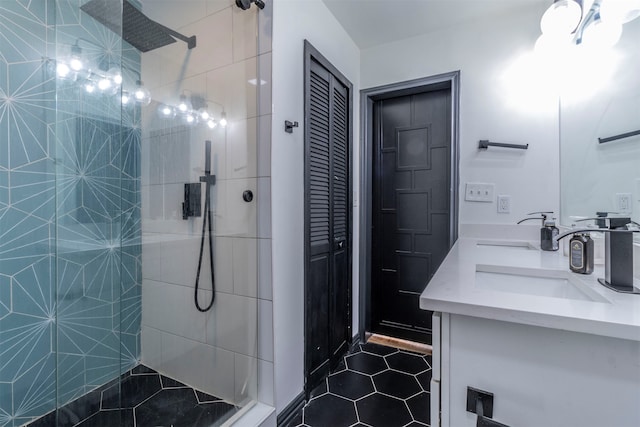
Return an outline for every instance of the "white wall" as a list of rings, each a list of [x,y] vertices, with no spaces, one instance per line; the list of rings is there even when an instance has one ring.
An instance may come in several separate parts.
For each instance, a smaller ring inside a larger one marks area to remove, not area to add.
[[[540,88],[539,75],[527,60],[536,40],[540,33],[539,22],[547,4],[525,5],[517,12],[491,19],[456,26],[428,34],[368,49],[361,51],[361,87],[368,88],[457,70],[461,70],[460,147],[460,223],[513,223],[529,212],[540,210],[559,210],[559,150],[557,98],[544,85]],[[497,214],[497,203],[464,202],[464,182],[495,183],[495,194],[511,195],[512,201],[511,214]],[[480,152],[476,146],[481,138],[499,142],[529,143],[528,151],[496,149]]]
[[[280,411],[303,390],[304,365],[303,270],[304,266],[303,203],[304,162],[303,57],[303,42],[306,38],[316,48],[353,83],[354,97],[354,117],[359,118],[358,100],[360,65],[360,51],[320,0],[273,0],[273,106],[272,161],[273,300],[274,310],[276,409]],[[297,121],[301,124],[292,134],[284,133],[284,120]],[[354,149],[357,150],[358,130],[357,124],[354,128]],[[357,160],[354,160],[354,178],[358,177]],[[354,261],[358,259],[357,248],[354,248]],[[357,302],[357,292],[354,292],[354,302]],[[358,315],[355,309],[354,325]],[[357,278],[353,284],[357,288]]]

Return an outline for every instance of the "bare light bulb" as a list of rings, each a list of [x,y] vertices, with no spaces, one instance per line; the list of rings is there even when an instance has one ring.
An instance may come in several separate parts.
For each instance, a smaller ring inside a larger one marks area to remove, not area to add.
[[[104,76],[99,79],[98,83],[98,87],[101,91],[105,91],[109,90],[112,86],[112,82],[111,81],[108,77]]]
[[[142,81],[137,81],[137,85],[135,90],[134,90],[133,94],[135,101],[144,106],[149,105],[151,101],[151,95],[148,89],[144,88]]]
[[[599,13],[600,17],[603,22],[619,24],[621,25],[625,23],[633,20],[640,16],[640,0],[609,0],[601,2],[599,9]]]
[[[121,101],[123,105],[127,105],[129,103],[130,99],[130,95],[126,92],[122,91]]]
[[[205,107],[198,109],[198,113],[200,117],[203,121],[207,121],[210,117],[210,113],[207,111]]]
[[[220,122],[219,122],[222,127],[226,127],[228,123],[227,121],[226,114],[225,112],[222,112]]]
[[[171,118],[175,117],[176,113],[174,108],[168,105],[164,104],[163,104],[158,107],[158,113],[161,117],[166,118]]]
[[[72,52],[71,58],[69,64],[71,69],[75,71],[80,71],[83,67],[83,63],[81,59],[82,50],[76,43],[71,49],[71,54]]]
[[[582,39],[582,43],[586,46],[594,48],[611,48],[618,42],[622,34],[622,25],[611,21],[604,21],[597,19],[588,26],[585,30]]]
[[[540,23],[541,30],[543,34],[571,34],[578,26],[582,17],[582,7],[574,0],[556,0],[545,12]]]
[[[86,92],[90,94],[95,92],[96,87],[94,82],[92,81],[87,81],[84,86]]]
[[[217,124],[214,119],[210,119],[207,121],[207,125],[210,129],[214,129],[217,125]]]
[[[59,77],[64,78],[68,76],[71,70],[69,66],[66,64],[61,62],[57,64],[56,68],[56,72]]]
[[[189,101],[187,99],[185,95],[180,95],[180,101],[178,105],[178,109],[181,113],[185,113],[189,111],[191,109],[191,105]]]
[[[83,66],[83,65],[82,61],[78,58],[76,57],[72,57],[69,63],[70,68],[75,71],[78,71],[82,70]]]
[[[107,74],[117,86],[122,85],[123,79],[120,69],[117,67],[113,67],[108,70]]]

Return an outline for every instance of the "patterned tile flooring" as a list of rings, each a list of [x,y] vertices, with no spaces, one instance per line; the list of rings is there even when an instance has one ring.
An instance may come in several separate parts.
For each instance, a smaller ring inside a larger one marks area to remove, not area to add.
[[[430,421],[430,400],[429,387],[431,379],[431,357],[398,349],[372,344],[364,344],[356,347],[327,379],[311,393],[310,400],[290,426],[329,427],[367,426],[376,427],[401,427],[428,426]]]
[[[158,426],[189,427],[207,427],[220,425],[237,411],[234,406],[208,394],[193,389],[178,381],[160,374],[144,365],[140,365],[122,375],[120,383],[116,380],[95,390],[71,402],[58,410],[58,427],[154,427]],[[52,412],[31,423],[28,427],[49,427],[56,426],[56,413]]]

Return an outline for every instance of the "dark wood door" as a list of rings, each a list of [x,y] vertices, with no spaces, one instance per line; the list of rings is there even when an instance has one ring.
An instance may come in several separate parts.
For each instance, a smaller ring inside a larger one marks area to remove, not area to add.
[[[350,87],[316,59],[310,58],[307,68],[306,130],[305,189],[306,193],[305,212],[306,219],[305,318],[306,390],[310,391],[341,359],[351,340],[350,290],[351,286],[350,191],[349,153],[350,141]]]
[[[372,328],[374,332],[431,344],[431,312],[419,310],[419,296],[448,252],[452,244],[450,231],[451,211],[451,92],[449,88],[434,91],[379,100],[374,105],[373,193],[372,220]]]

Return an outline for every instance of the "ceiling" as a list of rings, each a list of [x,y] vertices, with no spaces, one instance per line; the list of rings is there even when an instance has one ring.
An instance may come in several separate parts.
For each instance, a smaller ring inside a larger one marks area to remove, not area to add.
[[[329,9],[361,49],[367,48],[438,30],[447,27],[472,21],[476,19],[497,16],[521,7],[544,3],[552,4],[552,0],[323,0]]]

